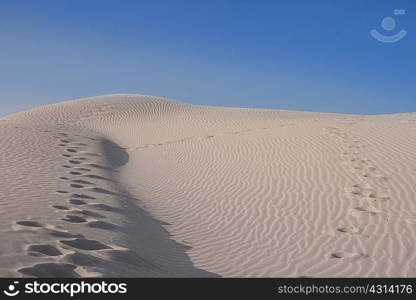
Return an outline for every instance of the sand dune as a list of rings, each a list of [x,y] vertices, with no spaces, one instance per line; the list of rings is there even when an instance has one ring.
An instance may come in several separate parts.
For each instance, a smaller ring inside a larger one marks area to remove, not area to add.
[[[210,276],[239,277],[365,277],[416,277],[416,114],[366,116],[197,106],[155,97],[138,95],[108,95],[55,104],[0,118],[0,213],[0,276],[71,277],[97,276],[112,277],[206,277]]]

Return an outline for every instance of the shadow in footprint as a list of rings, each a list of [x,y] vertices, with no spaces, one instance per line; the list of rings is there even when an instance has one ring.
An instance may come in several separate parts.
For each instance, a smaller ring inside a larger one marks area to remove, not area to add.
[[[66,255],[63,259],[67,262],[80,266],[96,266],[104,261],[102,259],[92,255],[80,252],[76,252],[74,253]]]
[[[69,173],[69,174],[74,175],[80,175],[83,173],[72,171],[70,172]]]
[[[112,248],[100,242],[95,240],[83,239],[75,239],[71,240],[61,240],[60,242],[64,244],[78,249],[85,250],[95,250],[112,249]]]
[[[78,184],[91,185],[93,185],[93,183],[83,180],[72,180],[71,182]]]
[[[111,182],[116,183],[120,183],[111,179],[106,178],[101,176],[95,175],[86,175],[83,177],[85,177],[93,179],[97,179]]]
[[[58,205],[52,205],[53,208],[60,210],[68,210],[70,209],[66,206]]]
[[[88,156],[93,157],[101,157],[101,155],[95,153],[85,152],[87,153],[84,153],[82,154]]]
[[[354,227],[341,227],[336,230],[342,233],[355,234],[360,234],[361,232],[360,228]]]
[[[73,211],[72,213],[80,214],[84,216],[96,218],[105,218],[107,217],[98,213],[87,210],[79,210],[77,211]]]
[[[43,227],[45,226],[40,223],[35,221],[17,221],[16,224],[27,227]]]
[[[80,188],[84,188],[84,186],[83,185],[75,184],[70,184],[70,187],[79,189]]]
[[[56,193],[65,194],[70,193],[67,191],[60,190],[56,191]]]
[[[103,194],[117,196],[132,199],[139,201],[139,199],[134,198],[124,194],[113,192],[105,189],[99,188],[92,188],[91,190],[94,192]]]
[[[75,170],[80,171],[88,172],[92,170],[91,169],[85,168],[74,168]]]
[[[120,213],[124,212],[123,211],[122,209],[116,207],[110,206],[106,204],[96,203],[92,203],[94,204],[89,204],[89,207],[94,208],[100,210],[111,212]]]
[[[71,199],[68,201],[72,204],[77,205],[85,205],[88,203],[82,200],[75,199]]]
[[[30,245],[27,249],[28,252],[36,252],[49,256],[57,256],[62,255],[62,252],[57,248],[51,245],[43,244],[39,245]]]
[[[46,233],[50,235],[51,236],[59,238],[83,238],[84,236],[80,234],[75,234],[68,232],[64,231],[60,231],[52,229],[45,229]]]
[[[110,168],[96,164],[85,164],[88,166],[93,168],[100,169],[104,170],[118,173],[118,171],[111,168]]]
[[[45,278],[66,277],[79,277],[79,275],[74,271],[77,266],[72,264],[60,263],[40,263],[42,264],[37,264],[31,267],[24,268],[17,270],[22,274],[30,276]]]
[[[339,258],[356,259],[370,257],[368,256],[370,255],[361,253],[353,252],[337,252],[331,254],[331,258],[336,258],[341,259]]]
[[[74,159],[81,161],[85,161],[88,159],[84,157],[74,157]]]
[[[97,198],[83,194],[72,194],[71,197],[83,199],[89,199],[93,200]]]
[[[65,216],[65,218],[61,219],[67,222],[74,223],[83,223],[87,222],[86,219],[83,218],[78,216],[72,215],[69,215]]]
[[[107,222],[101,221],[92,221],[87,224],[88,227],[101,229],[105,230],[120,231],[121,231],[121,228],[118,226]]]

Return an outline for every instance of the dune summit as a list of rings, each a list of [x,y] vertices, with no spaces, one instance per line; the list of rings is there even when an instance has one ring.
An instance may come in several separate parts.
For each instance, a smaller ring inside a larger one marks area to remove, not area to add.
[[[245,109],[198,106],[155,97],[138,95],[109,95],[82,99],[47,106],[0,118],[0,213],[0,276],[71,277],[143,277],[288,277],[310,276],[317,277],[416,277],[416,114],[365,116],[255,109]]]

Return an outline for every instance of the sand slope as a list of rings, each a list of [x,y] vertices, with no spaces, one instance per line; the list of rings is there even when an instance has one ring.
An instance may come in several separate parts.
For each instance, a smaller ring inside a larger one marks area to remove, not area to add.
[[[364,116],[196,106],[154,97],[138,95],[107,95],[52,105],[0,118],[0,214],[0,276],[114,276],[178,276],[182,277],[229,276],[237,277],[290,276],[333,276],[358,277],[416,276],[416,114]]]

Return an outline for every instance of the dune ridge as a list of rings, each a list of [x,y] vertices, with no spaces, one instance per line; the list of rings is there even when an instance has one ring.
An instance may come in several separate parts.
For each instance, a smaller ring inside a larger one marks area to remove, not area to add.
[[[101,276],[106,277],[301,277],[416,277],[416,117],[416,113],[370,116],[275,110],[198,106],[151,96],[121,94],[86,98],[47,106],[0,118],[1,150],[0,210],[2,217],[0,228],[0,276],[69,277]]]

